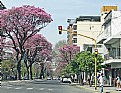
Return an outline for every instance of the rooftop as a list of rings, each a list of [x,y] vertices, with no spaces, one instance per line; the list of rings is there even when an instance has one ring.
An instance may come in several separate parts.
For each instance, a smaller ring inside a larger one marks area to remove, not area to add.
[[[80,17],[76,18],[76,21],[85,21],[96,22],[100,22],[100,16],[78,16]]]

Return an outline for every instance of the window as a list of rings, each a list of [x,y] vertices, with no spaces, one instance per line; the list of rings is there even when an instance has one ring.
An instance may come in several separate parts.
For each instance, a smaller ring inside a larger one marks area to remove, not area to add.
[[[77,31],[72,31],[76,34],[73,34],[73,36],[77,36]]]
[[[73,30],[77,30],[77,25],[73,25]]]
[[[77,38],[73,38],[73,43],[77,43]]]

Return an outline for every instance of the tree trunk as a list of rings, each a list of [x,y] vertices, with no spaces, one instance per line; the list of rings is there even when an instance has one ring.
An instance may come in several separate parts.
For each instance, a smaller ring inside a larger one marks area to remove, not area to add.
[[[20,59],[17,65],[18,76],[18,80],[21,80],[21,61]]]
[[[29,81],[29,67],[25,67],[27,68],[27,78]]]
[[[43,79],[44,77],[44,65],[42,63],[41,68],[40,79]]]
[[[32,73],[32,65],[30,65],[30,79],[33,80]]]
[[[80,75],[80,85],[84,85],[82,76],[82,72]]]

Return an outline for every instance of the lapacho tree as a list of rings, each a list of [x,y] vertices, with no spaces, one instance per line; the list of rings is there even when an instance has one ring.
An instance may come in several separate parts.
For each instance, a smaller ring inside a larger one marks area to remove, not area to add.
[[[24,54],[24,44],[28,38],[29,38],[34,35],[38,32],[45,27],[52,21],[51,16],[51,15],[45,12],[45,11],[38,7],[38,8],[33,7],[35,6],[26,5],[24,5],[20,7],[13,7],[10,9],[0,10],[0,27],[2,30],[4,34],[7,38],[11,39],[13,44],[13,48],[16,52],[17,53],[16,58],[18,64],[17,65],[18,75],[18,79],[21,79],[21,63],[22,57]],[[15,40],[13,39],[16,38]]]

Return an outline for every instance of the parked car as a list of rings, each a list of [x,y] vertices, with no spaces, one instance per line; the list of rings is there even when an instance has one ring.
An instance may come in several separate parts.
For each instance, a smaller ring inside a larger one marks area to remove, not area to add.
[[[72,81],[70,77],[62,77],[62,82],[65,83],[72,83]]]
[[[53,77],[53,80],[57,80],[57,77]]]
[[[52,78],[51,77],[47,77],[47,80],[52,80]]]

